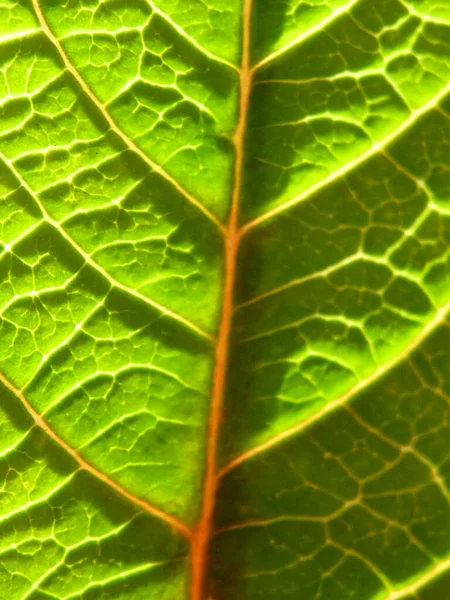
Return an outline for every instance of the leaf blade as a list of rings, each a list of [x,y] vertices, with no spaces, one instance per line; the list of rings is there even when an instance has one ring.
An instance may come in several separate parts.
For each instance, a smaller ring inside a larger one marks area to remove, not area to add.
[[[282,2],[192,2],[185,6],[165,0],[120,1],[4,0],[0,10],[0,245],[0,415],[1,545],[0,595],[20,599],[117,597],[124,600],[202,598],[289,598],[353,600],[426,599],[447,590],[449,516],[447,355],[448,259],[448,11],[433,1],[330,0],[327,4]]]

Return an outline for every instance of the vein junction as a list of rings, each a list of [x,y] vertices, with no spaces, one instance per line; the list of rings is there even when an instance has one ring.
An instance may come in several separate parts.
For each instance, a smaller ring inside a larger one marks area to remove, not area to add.
[[[182,577],[181,564],[188,550],[183,538],[192,538],[192,600],[205,598],[208,548],[242,558],[242,577],[219,564],[220,595],[231,598],[251,593],[252,584],[279,598],[289,577],[318,582],[307,598],[340,598],[349,593],[392,600],[415,595],[446,576],[449,499],[447,469],[448,375],[448,214],[446,180],[449,131],[447,42],[449,21],[444,10],[423,14],[408,2],[394,2],[388,17],[378,3],[331,2],[303,29],[288,17],[280,41],[256,41],[254,67],[250,63],[250,2],[245,3],[242,66],[236,67],[232,51],[222,53],[213,39],[149,1],[130,5],[112,24],[104,17],[108,2],[79,13],[44,12],[38,0],[32,0],[36,18],[23,19],[23,31],[0,35],[4,52],[0,179],[3,205],[1,240],[2,395],[15,398],[22,411],[11,420],[6,400],[1,413],[0,467],[5,474],[2,561],[12,580],[21,558],[40,551],[55,558],[48,568],[20,579],[17,598],[32,598],[36,590],[67,599],[151,581]],[[201,519],[195,526],[200,470],[185,457],[202,455],[205,412],[211,410]],[[67,566],[97,555],[92,572],[71,584]],[[212,402],[208,394],[212,341],[217,346]],[[261,566],[250,548],[267,548],[275,564]],[[233,203],[226,227],[227,185],[234,171]],[[392,570],[397,551],[412,568],[401,573]],[[224,299],[218,340],[213,339],[218,305]],[[124,515],[103,519],[119,500]],[[220,267],[226,245],[225,287]],[[225,380],[230,390],[222,420]],[[241,104],[237,130],[234,116],[238,96]],[[228,453],[218,451],[219,432]],[[227,491],[239,489],[240,498],[230,498]],[[245,263],[261,273],[248,276]],[[30,528],[19,525],[25,514]]]

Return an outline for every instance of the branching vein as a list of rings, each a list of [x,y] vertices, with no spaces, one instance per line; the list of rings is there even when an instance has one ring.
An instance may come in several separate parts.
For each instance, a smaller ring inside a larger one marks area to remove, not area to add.
[[[45,18],[38,0],[32,0],[33,6],[42,29],[58,52],[68,72],[71,74],[85,94],[91,101],[100,113],[109,126],[112,131],[117,134],[127,147],[140,157],[153,171],[157,173],[165,179],[193,205],[201,211],[223,232],[224,226],[215,215],[185,189],[168,173],[159,165],[153,162],[118,126],[100,101],[88,86],[78,72],[70,60],[62,46],[51,30]]]
[[[44,431],[47,435],[70,455],[81,468],[112,488],[119,494],[144,511],[166,522],[178,532],[186,537],[190,537],[191,532],[188,526],[175,517],[168,514],[144,500],[135,496],[99,470],[89,463],[54,431],[50,427],[44,419],[36,412],[22,392],[15,387],[5,376],[0,373],[0,380],[4,386],[8,388],[20,401],[37,426]]]

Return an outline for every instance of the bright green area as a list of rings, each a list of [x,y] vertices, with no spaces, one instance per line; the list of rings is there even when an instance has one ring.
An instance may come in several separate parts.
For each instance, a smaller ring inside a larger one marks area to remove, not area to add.
[[[239,249],[229,364],[220,441],[220,465],[241,459],[220,481],[208,579],[213,600],[448,600],[450,596],[450,330],[446,321],[450,298],[450,9],[443,0],[253,0],[251,23],[253,82],[247,121],[239,222],[248,228]],[[226,223],[233,189],[234,135],[238,119],[243,0],[38,0],[3,0],[0,4],[0,372],[65,443],[124,490],[192,526],[200,511],[214,355],[223,292],[224,244],[219,222]],[[0,600],[188,600],[190,571],[188,544],[175,530],[84,469],[34,421],[19,397],[0,382]],[[41,27],[36,6],[41,9],[51,34]]]
[[[289,439],[254,457],[233,470],[222,480],[217,518],[222,532],[217,536],[212,553],[219,598],[252,598],[359,599],[410,597],[389,595],[408,587],[448,561],[450,530],[450,482],[448,396],[450,334],[444,324],[408,360],[400,361],[392,370],[339,409]],[[441,595],[420,595],[416,598],[445,599],[450,588],[448,578],[436,586]],[[219,560],[223,556],[232,557],[229,561]]]

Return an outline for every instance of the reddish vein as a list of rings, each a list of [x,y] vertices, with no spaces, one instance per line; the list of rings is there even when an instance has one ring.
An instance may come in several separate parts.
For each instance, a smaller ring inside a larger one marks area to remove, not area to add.
[[[191,600],[203,600],[207,595],[205,577],[208,564],[208,547],[211,534],[217,484],[217,450],[227,369],[229,341],[233,308],[233,295],[236,271],[236,260],[239,241],[238,229],[239,201],[242,185],[244,150],[244,141],[252,77],[250,66],[250,31],[252,0],[244,0],[242,45],[242,61],[240,75],[240,103],[238,123],[234,137],[235,151],[235,163],[234,184],[230,214],[226,233],[225,248],[225,266],[224,289],[222,315],[216,348],[211,407],[208,435],[206,465],[201,514],[192,539],[192,569]]]
[[[36,426],[43,430],[46,434],[68,453],[76,462],[80,468],[86,471],[112,488],[122,496],[148,513],[166,522],[182,535],[189,538],[191,534],[189,527],[184,523],[147,502],[135,496],[126,490],[112,479],[97,469],[83,458],[81,455],[54,432],[40,414],[36,412],[22,392],[15,387],[7,378],[0,373],[0,381],[19,399],[26,410],[32,418]]]
[[[215,223],[222,234],[224,227],[220,220],[207,208],[185,189],[167,172],[158,164],[152,161],[119,127],[108,112],[103,104],[94,93],[84,80],[69,58],[62,46],[48,24],[40,5],[40,0],[32,0],[32,4],[37,18],[42,30],[58,52],[67,70],[77,82],[80,87],[93,104],[101,114],[112,131],[119,136],[125,145],[141,158],[154,172],[159,174],[166,180],[181,194],[192,204],[205,214],[209,219]]]

